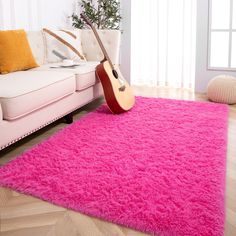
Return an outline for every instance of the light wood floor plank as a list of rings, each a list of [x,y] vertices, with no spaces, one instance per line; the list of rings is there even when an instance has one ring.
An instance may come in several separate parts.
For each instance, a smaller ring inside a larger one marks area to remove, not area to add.
[[[10,200],[12,195],[12,191],[10,190],[5,189],[1,188],[0,189],[0,208],[6,205],[9,200]],[[0,213],[1,215],[1,211]]]
[[[103,236],[103,235],[99,229],[96,225],[94,221],[94,218],[81,214],[75,213],[77,212],[70,211],[69,214],[70,217],[77,229],[78,229],[79,235],[87,236],[94,235],[99,236]]]
[[[55,212],[64,212],[65,210],[64,208],[39,200],[35,202],[33,202],[15,205],[9,205],[8,207],[8,203],[2,210],[1,215],[1,219],[8,219],[26,216],[31,216],[39,214],[45,214]]]
[[[53,227],[49,226],[41,226],[39,227],[34,227],[25,229],[24,227],[24,229],[20,229],[14,230],[13,231],[1,232],[0,236],[43,236],[47,234],[51,229]]]
[[[60,236],[69,235],[74,236],[81,235],[81,234],[78,229],[78,228],[69,215],[67,211],[62,218],[58,221],[54,227],[55,233],[56,236]]]
[[[125,236],[125,235],[120,226],[115,225],[111,223],[102,221],[97,219],[94,219],[94,222],[98,229],[101,231],[102,235],[107,236]]]
[[[55,225],[58,221],[59,219],[65,215],[65,211],[61,212],[57,212],[40,214],[27,216],[21,216],[16,218],[2,219],[1,224],[1,230],[2,232],[11,231],[19,229],[30,228],[35,227],[46,226]]]

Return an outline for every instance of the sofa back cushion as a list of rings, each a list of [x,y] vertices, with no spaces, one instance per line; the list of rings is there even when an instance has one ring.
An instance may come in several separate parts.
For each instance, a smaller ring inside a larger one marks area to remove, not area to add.
[[[98,33],[106,49],[111,60],[114,64],[119,64],[120,41],[121,37],[121,32],[118,30],[98,30]],[[100,61],[104,59],[104,56],[94,35],[92,31],[93,30],[81,30],[82,47],[85,56],[88,61]]]
[[[26,32],[23,30],[8,30],[6,31],[0,31],[0,74],[4,74],[16,71],[24,70],[36,67],[38,66],[35,60],[30,47],[27,37]]]
[[[53,39],[50,40],[50,35],[46,35],[46,33],[42,31],[28,31],[27,34],[29,42],[35,58],[38,64],[43,65],[41,64],[46,64],[52,62],[60,62],[61,60],[52,53],[52,49],[57,51],[57,44],[54,48],[53,43],[59,44]],[[101,61],[103,58],[103,54],[92,31],[84,29],[86,30],[77,30],[69,31],[73,34],[77,35],[81,40],[81,44],[79,45],[79,51],[81,49],[87,61]],[[120,44],[121,34],[119,30],[98,30],[98,32],[101,37],[103,43],[111,59],[114,64],[119,64],[119,58]],[[65,46],[61,45],[58,51],[71,59],[73,59],[77,57],[73,52]]]

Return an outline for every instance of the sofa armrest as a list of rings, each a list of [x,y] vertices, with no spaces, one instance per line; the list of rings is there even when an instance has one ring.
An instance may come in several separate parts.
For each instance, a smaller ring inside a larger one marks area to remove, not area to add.
[[[98,33],[111,59],[114,64],[119,64],[120,41],[121,36],[121,32],[118,30],[98,30]],[[88,61],[101,61],[104,57],[102,52],[92,31],[93,30],[81,30],[81,35],[82,45],[83,51]]]

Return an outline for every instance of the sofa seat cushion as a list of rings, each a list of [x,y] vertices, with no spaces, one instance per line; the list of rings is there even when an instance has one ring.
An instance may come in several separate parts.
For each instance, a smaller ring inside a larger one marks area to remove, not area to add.
[[[76,90],[79,91],[83,90],[94,85],[96,82],[95,70],[97,65],[100,63],[98,62],[78,62],[79,66],[78,66],[74,68],[64,68],[58,67],[63,64],[61,63],[56,63],[46,64],[36,68],[32,69],[32,71],[50,71],[65,72],[69,72],[74,74],[76,78]]]
[[[75,92],[75,81],[74,74],[66,72],[48,71],[22,71],[4,75],[0,75],[0,102],[2,107],[3,115],[3,119],[8,120],[14,120],[23,116],[62,98]]]

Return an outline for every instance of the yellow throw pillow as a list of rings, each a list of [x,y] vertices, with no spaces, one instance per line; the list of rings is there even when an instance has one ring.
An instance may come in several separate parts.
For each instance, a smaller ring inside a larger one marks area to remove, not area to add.
[[[23,30],[8,30],[6,31],[0,31],[0,74],[4,74],[16,71],[25,70],[32,68],[38,67],[38,66],[33,56],[27,37],[26,32]]]

